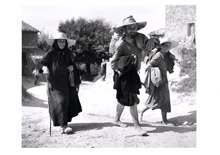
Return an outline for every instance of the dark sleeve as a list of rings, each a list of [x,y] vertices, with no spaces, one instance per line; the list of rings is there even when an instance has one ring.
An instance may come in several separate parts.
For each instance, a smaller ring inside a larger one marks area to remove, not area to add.
[[[167,64],[167,69],[170,74],[174,72],[175,59],[175,55],[171,54],[173,53],[168,52],[165,56],[166,66]]]
[[[78,68],[77,67],[75,64],[76,63],[73,63],[74,71],[73,70],[74,74],[75,85],[77,85],[81,84],[81,81]]]
[[[42,67],[44,66],[48,66],[51,59],[51,52],[53,51],[49,51],[46,53],[45,54],[38,63],[37,66],[37,68],[41,74],[43,72]]]
[[[67,57],[68,59],[68,66],[73,65],[74,65],[74,60],[72,52],[69,50],[68,51]]]
[[[75,63],[74,64],[73,55],[72,53],[69,49],[68,52],[67,56],[68,60],[68,63],[67,61],[68,66],[72,66],[71,65],[73,66],[74,79],[75,85],[79,85],[81,83],[80,74],[79,76],[79,71]]]

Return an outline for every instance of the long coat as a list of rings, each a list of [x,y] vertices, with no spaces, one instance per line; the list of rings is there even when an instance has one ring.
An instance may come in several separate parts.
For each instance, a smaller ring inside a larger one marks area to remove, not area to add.
[[[77,116],[82,110],[81,106],[76,89],[76,87],[72,87],[70,86],[69,77],[69,70],[66,68],[70,65],[73,65],[74,69],[74,76],[75,84],[76,86],[80,84],[81,83],[77,68],[75,64],[73,62],[71,58],[71,53],[69,50],[57,51],[52,49],[44,55],[44,56],[39,63],[41,67],[46,65],[49,71],[49,75],[47,79],[48,85],[47,91],[48,95],[49,113],[52,120],[54,126],[63,126],[68,124],[66,123],[71,121],[72,117]]]

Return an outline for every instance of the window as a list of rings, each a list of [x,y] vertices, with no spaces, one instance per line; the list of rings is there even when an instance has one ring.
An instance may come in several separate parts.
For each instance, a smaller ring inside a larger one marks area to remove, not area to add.
[[[187,36],[189,37],[195,34],[195,23],[188,23],[187,26]]]

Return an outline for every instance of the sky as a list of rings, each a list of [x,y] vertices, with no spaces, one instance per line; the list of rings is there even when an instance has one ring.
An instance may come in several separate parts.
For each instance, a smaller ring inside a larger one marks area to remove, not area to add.
[[[79,5],[68,5],[70,6],[62,5],[22,5],[22,20],[41,31],[43,31],[52,35],[56,33],[60,21],[72,20],[72,18],[76,19],[80,17],[83,17],[90,20],[91,19],[104,18],[106,22],[110,23],[114,26],[121,25],[123,19],[131,15],[134,17],[137,22],[147,21],[147,26],[139,32],[141,32],[147,35],[150,32],[165,27],[165,5],[144,5],[140,4],[136,5],[121,5],[113,4],[108,6],[101,4],[97,6]]]

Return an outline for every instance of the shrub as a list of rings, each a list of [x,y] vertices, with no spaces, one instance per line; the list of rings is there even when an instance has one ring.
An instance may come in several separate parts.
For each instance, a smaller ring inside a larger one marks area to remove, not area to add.
[[[183,48],[181,50],[180,48],[180,53],[179,53],[181,58],[180,65],[180,77],[182,77],[186,76],[186,78],[184,78],[181,80],[180,80],[174,84],[176,86],[171,89],[174,91],[180,93],[190,93],[196,91],[196,49],[194,48],[191,49]]]

